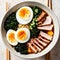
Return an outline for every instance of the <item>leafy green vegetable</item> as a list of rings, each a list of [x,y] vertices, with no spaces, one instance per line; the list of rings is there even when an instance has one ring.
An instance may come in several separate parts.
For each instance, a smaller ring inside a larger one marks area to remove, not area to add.
[[[19,44],[15,46],[15,50],[18,52],[20,52],[22,54],[28,54],[28,49],[26,43],[17,43]]]
[[[38,8],[40,7],[35,6],[33,7],[32,8],[34,16],[31,23],[30,22],[30,27],[31,37],[37,37],[39,34],[40,30],[37,29],[37,17],[41,14],[42,10],[43,9]]]
[[[33,30],[30,29],[31,34],[30,32],[31,36],[32,37],[36,37],[40,34],[38,33],[41,31],[36,28],[32,29]]]
[[[4,27],[7,32],[10,28],[11,29],[16,30],[18,25],[18,23],[16,19],[16,13],[14,12],[10,15],[9,15],[4,23]]]
[[[41,15],[42,9],[38,8],[40,7],[35,6],[33,7],[32,8],[34,16],[34,18],[37,18],[40,13]]]
[[[37,27],[37,22],[35,17],[30,24],[30,29],[35,29],[33,28]]]
[[[37,29],[37,23],[36,18],[34,18],[31,23],[30,26],[30,31],[31,37],[37,37],[40,31],[40,30]]]

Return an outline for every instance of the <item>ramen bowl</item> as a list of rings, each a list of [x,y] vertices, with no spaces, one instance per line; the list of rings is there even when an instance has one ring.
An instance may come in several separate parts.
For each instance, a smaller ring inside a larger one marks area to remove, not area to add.
[[[56,16],[53,11],[44,5],[38,2],[30,1],[24,1],[26,2],[22,2],[14,6],[10,9],[9,9],[3,18],[1,25],[1,32],[2,40],[11,53],[19,57],[26,58],[35,58],[40,57],[46,54],[51,51],[52,48],[54,47],[58,40],[59,34],[59,28]],[[19,53],[15,51],[13,47],[11,47],[11,45],[7,42],[6,37],[6,33],[4,27],[4,23],[6,19],[11,13],[15,11],[19,8],[23,6],[35,6],[39,7],[45,11],[52,17],[54,26],[54,34],[52,42],[42,51],[36,54],[30,54],[24,55]]]

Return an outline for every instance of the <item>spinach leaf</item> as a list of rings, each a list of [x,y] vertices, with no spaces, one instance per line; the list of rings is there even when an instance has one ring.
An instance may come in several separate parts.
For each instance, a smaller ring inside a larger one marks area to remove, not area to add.
[[[28,54],[28,49],[26,43],[17,43],[19,44],[15,46],[15,50],[18,52],[20,52],[22,54]]]
[[[18,23],[16,19],[16,12],[14,12],[8,16],[4,23],[4,27],[7,32],[9,29],[17,30]]]
[[[35,6],[33,7],[32,7],[34,18],[37,18],[40,13],[41,15],[42,9],[36,6]]]

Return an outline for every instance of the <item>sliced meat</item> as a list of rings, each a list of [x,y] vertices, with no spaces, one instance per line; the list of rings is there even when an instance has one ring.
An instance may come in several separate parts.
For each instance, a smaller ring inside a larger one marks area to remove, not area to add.
[[[47,43],[50,43],[50,41],[41,37],[42,36],[38,36],[38,38]]]
[[[37,21],[39,21],[44,17],[46,16],[46,12],[42,11],[41,15],[37,18]]]
[[[46,17],[45,17],[40,20],[42,21],[38,21],[38,26],[41,26],[42,24],[46,19]]]
[[[51,41],[52,40],[52,36],[49,35],[42,31],[40,31],[40,35],[45,38]]]
[[[35,40],[33,40],[34,43],[42,49],[44,49],[44,47]]]
[[[40,49],[36,44],[33,43],[33,41],[31,41],[31,45],[32,43],[34,46],[38,51],[39,53],[41,51],[41,47]]]
[[[50,16],[47,16],[46,19],[42,25],[47,25],[51,24],[52,20]]]
[[[32,43],[28,43],[28,45],[32,50],[33,51],[35,52],[33,53],[37,53],[37,50],[30,44]]]
[[[33,44],[36,48],[38,51],[39,53],[41,51],[41,47],[40,49],[36,44],[33,43]]]
[[[42,41],[37,38],[35,38],[38,42],[44,46],[44,47],[47,46],[47,43],[46,43]]]
[[[53,26],[52,23],[51,25],[45,26],[41,26],[37,27],[38,29],[43,30],[52,30]]]

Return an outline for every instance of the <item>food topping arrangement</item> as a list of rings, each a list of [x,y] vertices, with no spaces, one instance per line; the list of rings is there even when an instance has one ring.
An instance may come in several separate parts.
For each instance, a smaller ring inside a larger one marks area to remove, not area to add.
[[[50,17],[52,16],[50,16],[42,9],[36,6],[24,6],[20,8],[14,12],[11,13],[6,19],[4,23],[4,28],[6,32],[6,39],[11,46],[13,46],[14,49],[21,54],[36,54],[42,51],[52,42],[54,34],[54,28],[53,19]]]

